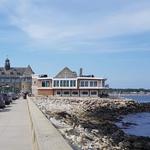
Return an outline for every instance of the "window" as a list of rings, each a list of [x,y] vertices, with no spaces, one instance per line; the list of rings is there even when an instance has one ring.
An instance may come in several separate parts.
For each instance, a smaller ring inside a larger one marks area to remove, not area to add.
[[[32,81],[32,84],[35,85],[36,85],[36,81]],[[13,80],[13,79],[12,78],[12,80]]]
[[[70,80],[70,87],[73,87],[73,80]]]
[[[69,87],[69,80],[65,81],[67,82],[67,87]]]
[[[85,81],[85,87],[88,87],[88,81]]]
[[[62,80],[60,80],[60,87],[62,87]]]
[[[4,82],[4,79],[1,79],[1,82]]]
[[[97,81],[94,81],[94,87],[97,87]]]
[[[73,91],[72,94],[73,95],[78,95],[78,92],[77,91]]]
[[[103,79],[102,81],[102,87],[106,86],[105,85],[105,81]]]
[[[42,87],[49,87],[50,85],[49,81],[42,81]]]
[[[27,81],[27,78],[24,78],[23,81]]]
[[[12,78],[12,82],[14,83],[15,82],[15,78]]]
[[[59,91],[57,91],[57,95],[61,95],[61,92]]]
[[[83,91],[82,94],[83,95],[88,95],[88,92],[87,91]]]
[[[48,81],[46,81],[46,87],[49,87],[50,86],[50,82]]]
[[[56,81],[56,86],[59,87],[59,80]]]
[[[32,79],[28,78],[27,77],[27,82],[32,82]]]
[[[64,95],[69,95],[69,91],[64,91]]]
[[[60,95],[60,92],[58,90],[57,95]]]
[[[5,82],[10,82],[11,81],[8,77],[7,79],[6,77]]]
[[[75,88],[76,84],[76,81],[74,79],[73,81],[73,85]]]
[[[88,86],[88,81],[80,81],[80,86],[83,87],[88,87],[89,85]]]
[[[54,79],[54,87],[56,87],[56,81]]]
[[[93,81],[90,81],[90,87],[93,87],[94,83],[93,85]]]
[[[20,82],[20,79],[18,78],[16,78],[15,82]]]
[[[75,87],[76,85],[76,81],[74,80],[70,80],[70,87]]]
[[[69,80],[63,80],[63,86],[65,87],[69,87]]]
[[[45,81],[42,81],[42,87],[45,87]]]
[[[63,87],[67,87],[67,80],[63,80]]]
[[[80,86],[83,87],[84,87],[84,81],[80,81]]]
[[[60,80],[60,87],[69,87],[69,80]],[[59,81],[57,81],[57,86],[59,86]]]
[[[96,91],[92,91],[91,94],[92,95],[97,95],[97,92]]]

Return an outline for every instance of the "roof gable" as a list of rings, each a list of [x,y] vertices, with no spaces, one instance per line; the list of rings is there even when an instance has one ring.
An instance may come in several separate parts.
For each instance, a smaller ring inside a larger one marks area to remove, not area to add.
[[[58,73],[54,78],[76,78],[77,76],[76,72],[71,71],[68,67],[66,67]]]
[[[28,66],[25,70],[23,74],[25,75],[29,75],[34,74],[34,73],[31,67],[30,66],[29,64]]]

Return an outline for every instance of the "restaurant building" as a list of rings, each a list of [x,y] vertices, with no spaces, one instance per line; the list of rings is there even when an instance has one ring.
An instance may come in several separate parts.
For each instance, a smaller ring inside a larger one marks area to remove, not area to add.
[[[93,75],[83,75],[82,70],[81,68],[78,76],[76,72],[70,70],[68,67],[66,67],[61,71],[54,77],[49,77],[46,75],[33,75],[32,78],[32,94],[36,96],[39,95],[52,96],[50,95],[61,96],[100,96],[100,97],[105,94],[108,88],[105,83],[106,79],[104,78],[100,78],[96,77]]]

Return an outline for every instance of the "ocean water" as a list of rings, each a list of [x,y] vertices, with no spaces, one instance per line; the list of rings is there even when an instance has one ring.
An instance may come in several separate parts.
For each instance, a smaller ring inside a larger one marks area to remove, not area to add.
[[[125,133],[132,135],[142,136],[146,136],[150,137],[150,112],[141,112],[143,113],[128,114],[130,115],[123,116],[123,118],[120,122],[116,123]],[[150,101],[150,95],[136,95],[132,96],[123,96],[128,99],[132,99],[140,103],[149,103]]]
[[[118,122],[117,125],[126,133],[131,135],[144,136],[149,136],[150,138],[150,113],[144,112],[142,113],[130,114],[126,116],[125,115],[121,122]]]
[[[140,103],[146,103],[150,102],[150,95],[129,95],[125,96],[122,96],[125,98],[134,100]]]

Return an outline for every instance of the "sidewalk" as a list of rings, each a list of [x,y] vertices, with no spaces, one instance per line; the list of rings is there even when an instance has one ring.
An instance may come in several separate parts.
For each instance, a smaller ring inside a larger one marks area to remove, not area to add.
[[[31,133],[29,117],[27,103],[27,101],[22,99],[20,99],[15,101],[11,104],[4,109],[5,110],[0,109],[0,149],[3,150],[32,150],[32,144]]]

